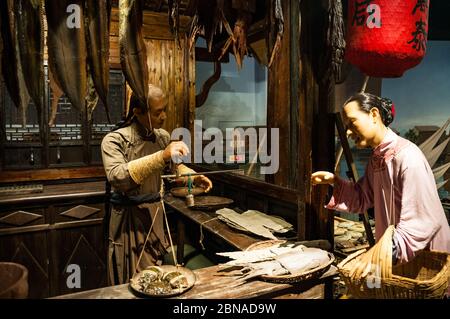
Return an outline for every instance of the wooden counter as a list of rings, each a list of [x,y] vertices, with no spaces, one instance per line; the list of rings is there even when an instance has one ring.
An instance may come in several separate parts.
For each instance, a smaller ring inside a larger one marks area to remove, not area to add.
[[[193,271],[197,279],[193,288],[181,295],[172,298],[181,299],[235,299],[258,298],[284,298],[307,299],[321,299],[325,297],[324,289],[325,283],[331,279],[337,272],[333,265],[320,279],[305,281],[296,285],[270,283],[258,280],[252,280],[243,284],[237,285],[238,281],[233,277],[220,275],[218,266],[213,266]],[[128,284],[109,287],[55,297],[57,299],[130,299],[141,298],[132,291]]]
[[[244,250],[251,245],[261,240],[261,238],[255,237],[235,230],[231,228],[226,224],[218,219],[214,211],[210,211],[194,210],[187,207],[185,202],[183,199],[175,197],[170,194],[165,197],[165,204],[183,216],[197,224],[202,226],[204,230],[212,233],[238,250]],[[182,226],[179,222],[178,227]],[[182,248],[182,245],[178,246]]]

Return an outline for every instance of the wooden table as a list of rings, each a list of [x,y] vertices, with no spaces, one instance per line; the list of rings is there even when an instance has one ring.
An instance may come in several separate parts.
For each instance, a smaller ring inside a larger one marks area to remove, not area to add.
[[[325,297],[324,291],[324,286],[327,280],[331,279],[337,272],[333,265],[320,279],[305,281],[296,285],[271,283],[258,280],[252,280],[238,286],[236,277],[219,275],[219,266],[213,266],[192,271],[196,274],[196,283],[192,288],[183,294],[172,298],[181,299],[236,299],[259,298],[307,299],[321,299]],[[128,284],[119,285],[87,291],[55,297],[57,299],[135,299],[141,297],[132,292]]]

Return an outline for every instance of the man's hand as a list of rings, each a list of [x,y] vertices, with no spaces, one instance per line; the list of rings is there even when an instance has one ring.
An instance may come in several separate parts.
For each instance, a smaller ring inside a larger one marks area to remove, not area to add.
[[[311,182],[313,185],[322,184],[333,184],[334,182],[335,177],[334,174],[326,171],[320,171],[313,173],[311,176]]]
[[[182,141],[178,141],[174,142],[171,142],[166,148],[163,152],[163,157],[164,161],[168,162],[171,159],[176,163],[180,161],[181,157],[185,156],[189,154],[189,150],[186,144]]]
[[[203,175],[199,175],[194,177],[194,184],[197,186],[203,187],[204,188],[206,193],[210,191],[212,188],[212,183],[210,179]]]

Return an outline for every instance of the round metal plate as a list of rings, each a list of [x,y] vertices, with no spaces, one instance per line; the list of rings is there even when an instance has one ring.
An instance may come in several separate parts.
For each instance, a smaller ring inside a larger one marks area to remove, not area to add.
[[[141,273],[136,273],[130,281],[130,286],[133,291],[138,294],[142,296],[153,297],[170,297],[180,295],[187,291],[193,287],[196,281],[196,277],[192,270],[179,266],[167,265],[157,266],[162,269],[164,273],[175,271],[179,272],[186,277],[188,284],[186,288],[180,288],[172,289],[170,293],[158,294],[154,294],[143,291],[138,283]]]

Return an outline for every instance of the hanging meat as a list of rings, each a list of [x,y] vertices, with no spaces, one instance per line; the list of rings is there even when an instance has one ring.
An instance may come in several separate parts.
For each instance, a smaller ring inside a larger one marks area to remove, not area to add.
[[[270,29],[276,30],[276,34],[272,37],[276,39],[273,46],[267,46],[272,48],[270,52],[271,52],[269,60],[268,67],[270,68],[273,62],[275,57],[278,53],[281,47],[281,41],[283,36],[284,30],[284,21],[282,8],[280,0],[271,0],[272,2],[270,13],[270,25],[276,27]]]
[[[180,26],[179,12],[180,0],[168,0],[168,8],[169,24],[171,32],[175,37],[175,41],[179,44],[179,24]]]
[[[53,74],[57,82],[61,87],[74,107],[83,113],[85,109],[85,99],[87,87],[87,67],[86,62],[87,56],[84,20],[84,0],[46,0],[45,5],[48,28],[48,55],[54,66]]]
[[[131,88],[143,105],[147,105],[148,89],[148,72],[146,52],[146,47],[143,38],[142,28],[143,24],[143,0],[119,0],[119,36],[121,63],[125,78]]]
[[[88,62],[91,76],[92,76],[93,85],[105,107],[108,122],[111,123],[107,98],[109,86],[109,38],[111,7],[111,0],[86,0],[86,26],[87,38]],[[89,89],[88,96],[92,95]]]
[[[218,33],[222,33],[223,26],[225,28],[229,36],[232,37],[233,33],[224,13],[224,6],[225,4],[224,0],[218,0],[214,1],[208,0],[199,0],[196,13],[192,20],[189,31],[189,48],[192,49],[198,36],[202,36],[206,39],[208,51],[211,53],[214,36]]]
[[[88,67],[88,82],[87,80],[88,89],[87,94],[85,99],[85,103],[87,118],[87,120],[90,126],[92,123],[93,117],[93,113],[98,102],[99,96],[95,88],[95,86],[93,78]]]
[[[44,46],[43,9],[41,0],[16,0],[14,3],[14,11],[16,19],[16,25],[17,29],[21,69],[22,69],[24,81],[28,91],[37,109],[38,118],[41,119],[41,115],[45,104],[44,94],[45,94],[44,82],[45,84],[43,58]]]
[[[244,57],[248,52],[247,45],[247,41],[248,29],[252,21],[252,15],[256,9],[256,5],[255,1],[243,0],[233,0],[232,5],[233,9],[237,10],[237,17],[232,34],[231,33],[229,37],[222,49],[219,61],[225,53],[228,52],[230,45],[232,45],[238,69],[242,69],[242,62]]]
[[[22,124],[26,126],[26,113],[30,97],[29,96],[22,70],[22,66],[19,52],[19,37],[14,9],[14,0],[4,0],[0,1],[1,27],[2,40],[3,44],[2,61],[2,71],[6,87],[13,102],[19,109],[22,116]]]
[[[247,39],[248,29],[251,23],[252,15],[248,12],[243,10],[239,10],[238,14],[238,18],[235,24],[233,33],[235,41],[233,43],[233,50],[238,67],[238,69],[242,68],[242,63],[244,56],[248,54],[247,45]]]
[[[50,110],[49,123],[48,122],[49,127],[53,127],[55,125],[57,110],[59,100],[63,95],[64,93],[57,82],[53,75],[53,71],[51,71],[55,68],[49,63],[48,73],[49,79],[49,85],[52,93],[52,97]]]

